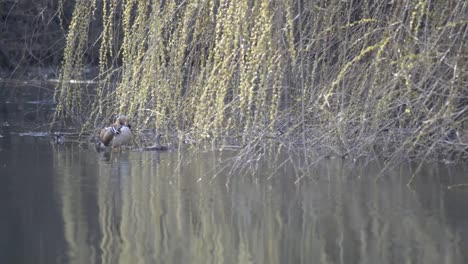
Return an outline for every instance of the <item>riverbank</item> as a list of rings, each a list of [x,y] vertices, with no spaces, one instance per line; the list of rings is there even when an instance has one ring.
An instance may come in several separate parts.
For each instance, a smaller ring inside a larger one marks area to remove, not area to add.
[[[279,121],[284,124],[273,131],[269,129],[263,130],[259,128],[243,135],[227,133],[215,138],[209,134],[203,135],[193,129],[181,130],[170,126],[158,127],[158,131],[163,134],[163,142],[175,150],[181,146],[190,146],[200,149],[230,149],[238,151],[239,157],[237,167],[243,165],[246,160],[257,160],[264,156],[285,151],[296,157],[303,156],[306,163],[311,165],[322,159],[347,159],[351,160],[370,159],[377,159],[392,163],[397,163],[403,160],[434,160],[448,163],[455,162],[466,162],[468,149],[468,141],[466,127],[457,129],[440,139],[437,146],[430,148],[407,150],[412,146],[406,141],[420,131],[420,128],[406,128],[399,130],[391,125],[398,120],[389,123],[389,127],[384,127],[371,134],[349,134],[355,130],[346,127],[348,131],[344,133],[345,120],[339,120],[332,118],[328,124],[318,123],[307,124],[307,130],[302,134],[294,131],[302,127],[300,122],[294,124],[293,119],[286,116],[278,115]],[[73,139],[85,142],[94,140],[93,135],[108,122],[104,116],[97,120],[96,126],[91,127],[78,124],[72,121],[68,122],[61,121],[54,124],[50,123],[56,110],[57,102],[53,100],[54,89],[59,85],[56,80],[41,80],[35,78],[27,80],[0,80],[3,98],[22,98],[16,103],[8,99],[0,102],[4,117],[8,115],[12,108],[23,110],[19,113],[15,114],[15,118],[22,120],[23,129],[15,132],[46,132],[51,135],[55,132],[74,134]],[[141,127],[136,122],[134,132],[136,137],[135,148],[140,148],[152,143],[154,129],[146,125]],[[76,85],[83,85],[96,86],[91,80],[76,81]]]

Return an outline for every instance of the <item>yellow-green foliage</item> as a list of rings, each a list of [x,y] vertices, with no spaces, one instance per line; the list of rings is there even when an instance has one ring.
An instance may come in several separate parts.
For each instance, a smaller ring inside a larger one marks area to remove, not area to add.
[[[96,4],[95,0],[91,1],[77,1],[72,20],[68,28],[67,45],[64,51],[64,58],[62,67],[61,86],[57,91],[55,96],[60,102],[57,108],[57,114],[69,114],[72,112],[79,112],[83,108],[81,92],[77,87],[70,86],[70,80],[75,79],[79,79],[81,75],[81,70],[83,66],[82,61],[87,46],[89,25],[89,20],[92,18]]]
[[[410,0],[381,2],[367,1],[225,0],[158,1],[108,0],[99,2],[77,1],[67,40],[62,71],[62,82],[56,93],[59,104],[57,116],[90,116],[95,125],[115,113],[127,113],[138,128],[154,128],[191,133],[194,138],[213,140],[234,136],[247,141],[253,138],[270,138],[281,131],[290,139],[301,138],[301,145],[313,145],[318,142],[327,142],[336,153],[359,153],[369,151],[371,145],[401,146],[408,153],[421,150],[428,144],[442,145],[444,137],[466,124],[467,84],[466,52],[467,8],[463,1],[447,0]],[[71,85],[70,80],[80,78],[83,55],[88,45],[100,45],[99,62],[100,75],[95,94],[91,94],[82,86]],[[88,41],[87,27],[97,12],[102,20],[102,33],[99,39]]]

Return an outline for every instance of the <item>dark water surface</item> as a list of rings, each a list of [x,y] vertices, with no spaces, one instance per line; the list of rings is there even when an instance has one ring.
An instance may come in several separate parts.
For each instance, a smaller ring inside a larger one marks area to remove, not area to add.
[[[25,133],[47,131],[42,125],[45,111],[50,111],[53,106],[29,103],[29,99],[20,104],[4,96],[0,99],[0,263],[468,263],[468,187],[447,189],[450,185],[468,183],[467,165],[426,164],[416,178],[411,188],[405,186],[415,167],[407,165],[393,170],[376,180],[379,170],[378,164],[360,168],[346,162],[331,160],[322,162],[297,184],[294,167],[288,165],[278,171],[270,180],[269,168],[275,165],[266,160],[261,162],[262,169],[253,175],[240,173],[228,177],[224,172],[218,173],[219,164],[235,154],[231,152],[209,152],[195,153],[190,151],[101,153],[68,141],[63,147],[52,144],[49,137],[39,133]]]

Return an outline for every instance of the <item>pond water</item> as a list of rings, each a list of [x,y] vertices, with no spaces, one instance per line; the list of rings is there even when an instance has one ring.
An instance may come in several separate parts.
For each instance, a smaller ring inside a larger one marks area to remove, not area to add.
[[[7,96],[0,92],[0,263],[468,263],[468,187],[447,188],[454,185],[468,183],[467,164],[425,164],[409,189],[406,185],[417,165],[406,164],[379,176],[381,166],[377,163],[361,166],[340,160],[325,160],[316,166],[297,184],[296,166],[287,165],[271,174],[276,164],[269,160],[260,161],[260,170],[253,174],[241,172],[230,175],[220,169],[236,152],[195,152],[187,150],[165,152],[133,151],[98,153],[94,149],[71,142],[59,146],[52,143],[45,124],[53,105],[47,103],[50,94],[34,94],[34,101],[26,93],[16,97]]]

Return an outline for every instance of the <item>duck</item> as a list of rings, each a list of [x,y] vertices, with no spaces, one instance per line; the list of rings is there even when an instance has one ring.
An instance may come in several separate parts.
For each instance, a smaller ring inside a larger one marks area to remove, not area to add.
[[[160,139],[162,136],[162,135],[156,132],[155,134],[155,138],[154,143],[152,146],[146,147],[143,149],[150,151],[167,151],[169,148],[166,146],[160,144]]]
[[[101,129],[99,136],[99,147],[106,147],[110,146],[114,148],[120,147],[129,144],[132,138],[131,125],[127,121],[126,115],[118,115],[116,119],[115,123],[108,127]]]
[[[53,140],[56,145],[63,145],[65,142],[64,136],[63,134],[59,132],[55,132],[53,135]]]

